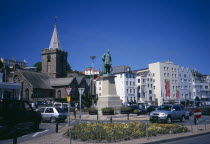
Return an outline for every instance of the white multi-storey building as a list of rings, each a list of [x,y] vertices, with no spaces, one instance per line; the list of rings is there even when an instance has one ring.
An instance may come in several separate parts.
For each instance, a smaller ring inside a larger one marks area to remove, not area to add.
[[[113,67],[113,69],[112,73],[116,76],[115,78],[115,82],[117,94],[120,98],[121,99],[123,104],[133,103],[137,102],[137,93],[136,78],[135,74],[132,72],[130,67],[126,66],[116,66],[118,67]]]
[[[127,66],[118,66],[116,67],[112,67],[113,71],[112,72],[114,76],[115,74],[115,82],[117,95],[120,96],[121,101],[122,99],[122,104],[126,105],[130,103],[134,103],[137,102],[137,93],[136,78],[134,73],[132,73],[131,68]],[[101,96],[102,88],[103,87],[102,84],[101,79],[98,79],[96,82],[96,95],[100,97]]]
[[[176,90],[178,85],[178,65],[176,65],[173,63],[169,61],[165,62],[158,62],[149,64],[149,69],[153,77],[154,81],[154,87],[155,103],[156,105],[160,105],[164,103],[171,103],[178,102],[176,98],[176,94],[177,94]]]
[[[24,61],[18,61],[14,58],[11,59],[13,60],[1,58],[0,60],[3,62],[4,66],[9,66],[7,67],[13,68],[16,64],[20,66],[22,68],[26,67],[27,65],[27,63],[24,58]]]
[[[183,67],[179,67],[178,70],[178,89],[177,89],[179,97],[180,103],[184,103],[182,104],[186,105],[186,103],[193,103],[194,100],[192,94],[192,74],[190,69],[188,68]]]
[[[210,84],[208,80],[208,77],[199,73],[197,70],[192,70],[192,88],[193,98],[198,97],[200,100],[201,98],[201,105],[206,105],[204,104],[208,101],[210,101]]]
[[[136,75],[137,92],[137,97],[138,103],[145,103],[154,104],[155,100],[154,93],[154,89],[155,89],[153,76],[151,72],[150,72],[148,68],[144,69],[137,70],[135,71]]]

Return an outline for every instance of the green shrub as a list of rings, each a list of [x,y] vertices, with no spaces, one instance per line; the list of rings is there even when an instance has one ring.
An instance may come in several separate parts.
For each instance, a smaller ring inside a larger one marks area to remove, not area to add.
[[[129,107],[121,107],[121,109],[119,110],[126,112],[131,112],[132,109]]]
[[[94,108],[90,108],[89,111],[90,112],[98,112],[98,109],[97,109],[93,107]]]
[[[102,112],[111,112],[109,113],[114,112],[114,108],[112,107],[105,107],[107,108],[102,108]]]

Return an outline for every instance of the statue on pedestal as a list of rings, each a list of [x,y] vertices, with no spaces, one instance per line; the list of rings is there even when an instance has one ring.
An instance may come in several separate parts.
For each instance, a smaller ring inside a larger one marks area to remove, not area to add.
[[[107,53],[106,53],[102,56],[103,66],[103,74],[109,74],[107,75],[111,74],[112,68],[112,62],[110,52],[110,50],[108,50]]]

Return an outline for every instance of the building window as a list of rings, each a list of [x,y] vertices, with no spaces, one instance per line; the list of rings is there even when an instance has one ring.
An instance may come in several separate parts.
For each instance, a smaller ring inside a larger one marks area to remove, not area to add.
[[[165,78],[166,77],[166,73],[164,73]]]
[[[138,83],[140,83],[140,79],[138,79]]]
[[[126,90],[128,94],[128,89],[126,89]]]
[[[99,87],[99,90],[101,90],[101,87]]]
[[[126,85],[128,85],[128,81],[126,81]]]
[[[149,85],[148,83],[148,87],[149,89]]]
[[[151,83],[151,87],[152,89],[152,85]]]
[[[148,77],[148,81],[149,83],[149,79]]]
[[[133,93],[135,94],[135,89],[133,89]]]
[[[143,79],[143,84],[145,81],[145,79]]]
[[[29,89],[26,89],[25,91],[26,99],[29,100]]]
[[[149,94],[152,94],[152,90],[149,90]]]
[[[130,89],[130,93],[132,93],[132,89]]]
[[[61,90],[58,90],[58,98],[61,98]]]
[[[135,82],[133,82],[133,86],[135,86]]]
[[[132,83],[130,80],[130,85],[131,87]]]

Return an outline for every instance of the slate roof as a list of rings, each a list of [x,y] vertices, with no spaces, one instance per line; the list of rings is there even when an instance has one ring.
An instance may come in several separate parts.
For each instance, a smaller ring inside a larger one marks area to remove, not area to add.
[[[146,71],[136,73],[137,75],[142,76],[148,76],[146,75],[150,72],[148,71],[150,70]]]
[[[34,72],[30,71],[19,70],[21,74],[33,87],[33,88],[46,89],[53,89],[50,85],[49,79],[51,78],[49,74],[43,73]]]
[[[126,69],[130,68],[129,69],[131,68],[128,66],[116,66],[118,67],[113,67],[112,70],[113,75],[114,74],[121,73],[130,72]]]
[[[86,78],[86,81],[88,85],[90,85],[91,79],[90,78]]]
[[[50,85],[53,86],[65,86],[70,85],[75,78],[76,77],[69,77],[67,78],[56,78],[50,79]]]
[[[84,77],[85,76],[77,76],[76,79],[78,84],[80,84],[82,80]]]

